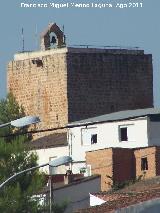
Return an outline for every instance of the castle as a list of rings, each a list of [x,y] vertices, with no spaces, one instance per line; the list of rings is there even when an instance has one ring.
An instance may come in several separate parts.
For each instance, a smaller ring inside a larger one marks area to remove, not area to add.
[[[153,107],[153,79],[152,58],[152,54],[145,54],[143,50],[136,49],[98,48],[89,48],[67,47],[65,43],[65,38],[64,34],[55,23],[49,25],[47,29],[41,34],[41,50],[39,51],[18,53],[14,55],[14,60],[9,62],[8,67],[8,90],[14,94],[19,104],[23,105],[27,115],[36,115],[40,117],[42,122],[38,126],[39,129],[45,129],[63,126],[70,122],[95,116],[122,110],[132,109]]]

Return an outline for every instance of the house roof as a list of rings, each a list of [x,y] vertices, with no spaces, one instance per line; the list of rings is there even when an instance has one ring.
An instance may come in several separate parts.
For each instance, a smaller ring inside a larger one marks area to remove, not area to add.
[[[54,191],[61,189],[70,187],[86,182],[96,179],[100,179],[102,177],[98,174],[94,174],[94,175],[86,177],[82,177],[76,180],[76,179],[69,183],[64,185],[58,185],[58,184],[54,186]],[[50,190],[49,186],[45,186],[40,193],[48,193]],[[57,175],[53,175],[53,179],[55,176]]]
[[[125,120],[133,118],[148,116],[155,115],[160,115],[160,109],[156,108],[146,108],[144,109],[128,110],[116,112],[108,114],[104,114],[104,115],[94,117],[83,120],[78,121],[74,122],[68,124],[68,127],[71,127],[75,125],[82,125],[93,124],[106,122],[110,122],[122,120]]]
[[[113,212],[118,209],[124,208],[129,206],[137,204],[141,202],[147,201],[153,199],[159,198],[160,196],[160,185],[159,187],[160,176],[144,180],[142,180],[134,184],[132,184],[128,186],[123,189],[116,191],[112,191],[95,193],[94,195],[106,201],[108,201],[107,202],[101,205],[88,208],[75,211],[77,212],[75,213],[106,213]]]
[[[62,146],[67,146],[67,134],[66,132],[64,133],[56,133],[46,136],[36,139],[27,143],[27,146],[29,146],[29,149],[34,150],[42,149],[47,148],[57,147]]]

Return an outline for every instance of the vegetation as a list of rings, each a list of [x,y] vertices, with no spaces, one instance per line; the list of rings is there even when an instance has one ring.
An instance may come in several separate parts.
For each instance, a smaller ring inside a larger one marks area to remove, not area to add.
[[[60,204],[53,204],[52,207],[53,213],[63,213],[67,207],[69,203],[68,201],[65,201]]]
[[[114,191],[125,188],[125,187],[135,184],[137,182],[141,181],[143,177],[143,175],[140,175],[140,176],[136,178],[131,180],[127,180],[122,182],[117,182],[112,180],[114,179],[110,176],[108,175],[105,176],[113,181],[112,182],[111,187],[113,191]]]
[[[44,174],[38,170],[34,170],[20,175],[11,180],[0,189],[0,212],[5,213],[45,213],[49,212],[49,207],[48,203],[40,204],[38,195],[36,196],[42,189],[45,181]],[[0,128],[0,184],[16,173],[32,167],[37,166],[38,156],[27,148],[26,143],[31,139],[31,135],[26,135],[20,136],[16,133],[23,133],[27,131],[28,127],[22,128],[16,128],[11,126]],[[0,100],[0,124],[4,124],[22,117],[25,116],[24,110],[22,106],[19,106],[16,100],[12,94],[8,94],[6,99]],[[52,204],[52,213],[63,213],[69,203],[65,202],[61,204]]]
[[[9,93],[5,99],[0,100],[0,124],[8,123],[9,122],[25,116],[25,113],[23,107],[18,105],[18,104],[15,98],[12,94],[13,93]],[[10,125],[10,126],[5,127],[0,129],[0,136],[8,136],[3,139],[7,142],[11,142],[14,139],[13,136],[11,136],[9,137],[10,134],[15,133],[13,134],[19,133],[23,133],[21,132],[27,131],[27,129],[28,127],[21,128],[17,128]],[[31,139],[29,135],[29,138],[27,135],[28,139]]]
[[[10,212],[14,213],[25,212],[36,212],[39,207],[38,200],[32,199],[32,196],[38,192],[42,187],[44,182],[43,175],[38,170],[34,170],[34,171],[23,174],[10,181],[7,185],[2,188],[0,192],[0,212],[4,212],[8,213]],[[37,156],[33,153],[29,152],[24,145],[24,137],[20,137],[9,143],[7,143],[1,139],[0,144],[0,182],[4,181],[14,174],[18,172],[37,165]]]
[[[44,175],[37,170],[26,173],[17,177],[9,182],[2,188],[0,190],[0,212],[7,213],[35,213],[42,212],[42,209],[37,199],[33,199],[33,195],[35,195],[41,189],[44,184]],[[17,136],[15,137],[6,137],[4,138],[0,137],[0,183],[1,183],[16,173],[35,166],[37,165],[37,155],[29,151],[24,143],[30,139],[25,136]],[[23,108],[19,106],[12,94],[9,94],[6,99],[0,100],[0,123],[6,123],[21,117],[25,116]],[[8,135],[14,133],[26,131],[26,129],[19,129],[12,127],[1,128],[0,136]]]

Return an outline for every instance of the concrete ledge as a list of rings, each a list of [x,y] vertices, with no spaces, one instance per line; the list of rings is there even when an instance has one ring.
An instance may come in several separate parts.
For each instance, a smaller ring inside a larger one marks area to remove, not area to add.
[[[54,54],[65,53],[68,51],[67,48],[58,48],[60,49],[56,48],[58,49],[53,49],[44,51],[40,51],[26,52],[16,53],[14,56],[14,61],[24,60],[28,59],[37,58],[41,58],[41,57]]]
[[[143,55],[144,53],[144,51],[143,50],[129,49],[116,49],[98,48],[81,48],[69,47],[66,47],[62,48],[58,48],[44,51],[40,51],[26,52],[16,53],[14,56],[14,61],[24,60],[29,59],[36,58],[40,58],[44,56],[56,54],[69,53],[100,53],[117,54],[126,54],[139,55]]]

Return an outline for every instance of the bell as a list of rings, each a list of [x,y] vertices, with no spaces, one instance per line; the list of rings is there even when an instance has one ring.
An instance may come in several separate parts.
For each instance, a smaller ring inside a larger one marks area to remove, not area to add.
[[[56,39],[55,36],[52,36],[51,42],[49,42],[55,44],[56,43]]]

